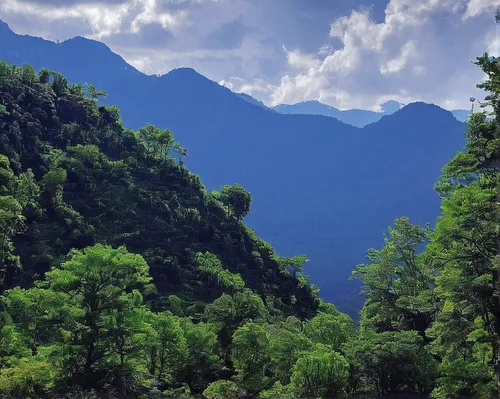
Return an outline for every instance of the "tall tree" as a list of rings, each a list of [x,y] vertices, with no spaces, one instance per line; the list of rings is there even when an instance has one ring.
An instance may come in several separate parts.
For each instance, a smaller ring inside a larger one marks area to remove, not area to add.
[[[411,224],[406,216],[395,220],[394,228],[389,227],[385,240],[385,245],[382,250],[370,249],[367,256],[371,263],[357,266],[351,277],[361,279],[363,283],[363,291],[368,299],[363,307],[361,325],[373,327],[378,331],[411,330],[418,330],[422,335],[432,319],[434,310],[433,291],[432,293],[434,274],[433,266],[421,250],[429,233],[429,228],[423,228]]]
[[[140,306],[141,300],[138,296],[141,292],[146,293],[152,288],[148,265],[140,255],[128,253],[124,247],[116,249],[98,244],[81,251],[72,251],[70,260],[46,273],[46,281],[45,286],[53,291],[66,293],[70,295],[72,303],[83,312],[79,323],[81,329],[76,335],[75,343],[77,348],[75,361],[76,365],[82,364],[84,373],[92,373],[98,363],[107,356],[112,348],[116,346],[116,334],[127,334],[127,331],[117,331],[118,322],[114,318],[129,315],[131,308]],[[127,328],[127,324],[122,322],[123,329]]]
[[[484,106],[491,106],[494,118],[488,121],[486,112],[473,114],[468,122],[466,150],[458,153],[445,167],[436,189],[442,196],[442,215],[438,219],[429,249],[440,268],[436,291],[444,304],[437,320],[427,334],[434,339],[433,350],[442,358],[440,383],[435,391],[435,397],[447,397],[451,395],[469,394],[482,397],[500,396],[500,124],[500,63],[484,55],[475,62],[487,76],[485,82],[477,85],[488,93],[484,102]]]
[[[25,219],[22,214],[23,208],[17,199],[13,196],[15,188],[16,182],[13,171],[11,170],[9,159],[5,156],[0,154],[0,286],[4,284],[9,284],[10,277],[12,276],[16,269],[20,267],[19,257],[14,254],[14,246],[12,240],[15,235],[23,231],[25,226],[24,223]]]

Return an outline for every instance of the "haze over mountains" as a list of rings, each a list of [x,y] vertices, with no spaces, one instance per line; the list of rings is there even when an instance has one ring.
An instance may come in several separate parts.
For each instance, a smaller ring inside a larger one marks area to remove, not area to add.
[[[378,112],[358,109],[342,110],[335,108],[317,101],[306,101],[298,103],[292,105],[284,104],[279,105],[273,108],[276,111],[283,114],[307,114],[328,116],[333,117],[345,123],[358,127],[363,127],[379,120],[384,116],[391,115],[405,105],[392,100],[381,105],[382,112]],[[462,122],[466,121],[471,111],[463,110],[451,110],[452,113],[456,119]]]
[[[333,118],[320,115],[283,115],[207,79],[190,68],[176,69],[161,77],[145,75],[129,65],[102,43],[78,37],[58,44],[38,38],[17,35],[0,22],[0,59],[19,65],[27,62],[37,69],[46,68],[62,72],[73,82],[89,83],[108,92],[108,97],[100,101],[119,106],[125,126],[137,129],[147,123],[172,130],[177,140],[190,151],[185,164],[194,173],[199,174],[208,190],[237,182],[251,192],[253,199],[251,213],[246,220],[259,236],[271,243],[282,257],[303,254],[311,260],[305,270],[321,290],[320,295],[352,315],[359,310],[363,301],[357,283],[347,281],[352,269],[362,261],[368,248],[382,246],[383,232],[398,216],[407,215],[413,223],[423,224],[434,221],[439,212],[439,198],[432,188],[446,162],[463,146],[466,126],[455,118],[452,113],[437,106],[423,103],[409,104],[397,112],[383,116],[361,129]]]

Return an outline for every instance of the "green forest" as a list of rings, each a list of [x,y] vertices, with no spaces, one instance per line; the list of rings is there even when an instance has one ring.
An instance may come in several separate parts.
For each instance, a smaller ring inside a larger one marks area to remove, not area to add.
[[[105,93],[91,85],[71,84],[60,73],[0,63],[0,398],[144,398],[267,399],[371,397],[410,393],[440,399],[460,397],[494,398],[500,396],[500,75],[500,63],[485,54],[475,61],[488,77],[479,87],[486,91],[485,105],[493,109],[470,116],[466,148],[447,163],[435,188],[442,200],[441,215],[433,226],[418,226],[402,215],[385,233],[384,248],[368,249],[366,265],[353,265],[352,278],[361,280],[366,301],[356,322],[319,298],[319,289],[308,281],[305,256],[282,257],[243,223],[252,203],[251,195],[237,183],[208,193],[197,175],[190,173],[182,163],[188,152],[170,131],[148,125],[136,131],[123,127],[118,108],[99,103]]]

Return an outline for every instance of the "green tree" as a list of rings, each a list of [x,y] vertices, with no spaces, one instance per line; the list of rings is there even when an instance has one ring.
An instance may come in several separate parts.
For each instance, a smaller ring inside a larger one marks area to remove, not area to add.
[[[421,394],[430,392],[437,377],[437,363],[433,358],[428,350],[424,347],[423,339],[416,331],[392,332],[377,333],[369,331],[349,341],[343,348],[346,357],[350,364],[350,386],[352,394],[375,391],[379,395],[385,395],[389,393],[408,392],[417,392]]]
[[[37,395],[50,388],[65,376],[64,365],[64,354],[70,327],[73,320],[70,316],[80,315],[71,312],[72,308],[68,303],[69,298],[64,294],[38,288],[22,289],[18,287],[7,291],[0,298],[0,303],[4,310],[2,317],[4,323],[0,331],[0,392],[21,397],[25,395]]]
[[[148,155],[163,161],[167,159],[170,151],[175,151],[181,154],[183,151],[180,146],[175,140],[172,132],[168,130],[162,130],[148,123],[145,127],[139,129],[138,134],[139,139],[144,146]],[[187,153],[182,155],[187,155]]]
[[[40,192],[40,188],[35,179],[32,169],[27,169],[27,172],[21,173],[16,182],[15,198],[17,199],[23,208],[24,214],[28,217],[40,217],[42,214],[42,210],[39,203]]]
[[[268,312],[266,307],[261,297],[250,289],[247,288],[237,292],[233,295],[238,321],[241,323],[249,321],[253,321],[266,318],[268,316]]]
[[[243,387],[252,392],[258,392],[263,385],[265,374],[269,364],[269,339],[268,334],[264,327],[254,323],[248,323],[234,331],[232,343],[232,360],[237,373]]]
[[[113,325],[112,321],[117,312],[122,314],[142,305],[138,297],[141,293],[146,293],[152,290],[151,279],[148,266],[144,259],[139,255],[128,253],[123,246],[117,249],[99,244],[81,251],[73,250],[68,261],[46,273],[46,281],[42,286],[53,291],[66,293],[70,296],[73,304],[83,312],[82,316],[79,320],[76,336],[74,366],[81,364],[85,373],[91,373],[101,362],[106,360],[113,348],[116,334],[123,334],[127,336],[126,325],[122,326],[124,330],[117,332],[118,325]],[[114,331],[111,335],[111,325]]]
[[[370,249],[367,256],[371,263],[364,265],[358,265],[352,274],[352,278],[362,279],[363,285],[363,292],[367,297],[363,310],[361,323],[363,327],[373,327],[378,331],[409,330],[417,330],[423,334],[426,328],[430,325],[436,309],[433,291],[435,272],[434,265],[420,249],[426,242],[429,232],[429,228],[423,228],[411,224],[406,216],[396,220],[393,228],[389,227],[385,240],[385,245],[382,250]]]
[[[293,386],[289,385],[284,386],[278,381],[269,389],[261,392],[259,395],[259,399],[296,399],[294,391]]]
[[[238,399],[240,391],[238,387],[234,382],[226,380],[219,380],[212,383],[204,390],[203,395],[206,399]]]
[[[240,220],[249,214],[250,210],[251,201],[251,197],[250,193],[245,190],[241,185],[237,184],[230,185],[226,185],[222,186],[221,191],[218,197],[222,204],[227,207],[228,216],[233,215],[236,219]]]
[[[20,261],[18,256],[14,255],[14,246],[12,240],[15,235],[24,231],[25,227],[25,218],[22,214],[23,208],[17,199],[13,196],[15,187],[16,180],[13,172],[10,167],[9,159],[5,156],[0,154],[0,235],[0,242],[1,246],[0,261],[0,285],[7,284],[17,269],[20,268]]]
[[[185,334],[187,347],[187,358],[184,365],[186,382],[194,389],[201,392],[210,382],[214,380],[217,373],[221,370],[223,365],[219,356],[219,350],[216,330],[215,326],[209,324],[203,323],[194,324],[191,320],[185,319],[182,325]]]
[[[231,290],[240,290],[244,288],[245,284],[243,280],[239,274],[235,274],[230,272],[224,268],[221,262],[217,257],[217,256],[209,252],[204,253],[196,253],[194,259],[198,271],[208,278],[209,281],[220,287],[227,288]]]
[[[353,320],[349,316],[339,312],[335,315],[320,312],[316,316],[306,323],[304,330],[305,335],[313,342],[323,344],[329,346],[334,350],[339,351],[341,347],[355,332]]]
[[[487,121],[487,112],[474,113],[469,120],[466,149],[458,153],[444,168],[436,189],[442,196],[442,215],[438,218],[435,231],[432,235],[429,251],[438,264],[440,273],[436,281],[436,293],[442,301],[442,309],[428,334],[433,339],[432,346],[434,352],[442,358],[440,382],[434,393],[435,397],[443,398],[461,394],[488,397],[500,396],[500,183],[500,71],[498,62],[484,55],[475,62],[487,76],[486,80],[477,86],[488,92],[483,105],[493,108],[492,119]]]
[[[156,314],[151,314],[152,317],[150,335],[145,337],[148,356],[148,366],[150,373],[154,376],[161,382],[173,383],[178,374],[182,369],[185,363],[188,353],[185,333],[181,326],[180,319],[169,312],[163,312]]]
[[[297,361],[293,369],[291,380],[297,398],[335,397],[344,393],[347,387],[349,371],[349,364],[341,354],[322,344],[316,344],[312,350],[303,354]]]
[[[271,332],[269,340],[269,353],[271,361],[271,366],[274,375],[282,384],[287,385],[290,383],[290,378],[292,374],[293,367],[300,356],[304,352],[312,349],[313,345],[312,341],[305,336],[301,331],[290,331],[284,328]]]
[[[304,264],[308,262],[308,259],[302,255],[298,255],[293,257],[276,257],[279,264],[281,272],[287,275],[290,275],[297,278],[297,274],[303,274],[303,268]]]
[[[99,97],[103,97],[107,96],[107,92],[103,90],[97,90],[94,85],[89,84],[87,87],[88,92],[91,98],[95,103],[98,101]]]

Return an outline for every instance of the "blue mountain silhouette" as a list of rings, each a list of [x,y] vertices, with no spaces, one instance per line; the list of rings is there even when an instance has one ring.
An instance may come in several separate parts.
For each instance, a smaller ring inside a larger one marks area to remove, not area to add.
[[[357,109],[341,110],[322,103],[318,101],[307,101],[298,103],[291,105],[285,103],[272,108],[277,112],[284,114],[307,114],[328,116],[336,118],[345,123],[358,127],[363,127],[379,120],[384,116],[391,115],[405,105],[393,100],[391,100],[381,105],[383,112],[379,112]],[[471,111],[463,110],[453,110],[452,113],[456,119],[462,122],[466,121]]]
[[[254,103],[188,68],[176,69],[160,77],[145,75],[129,65],[102,43],[78,37],[58,44],[38,38],[17,35],[4,24],[0,24],[0,59],[20,65],[27,62],[37,69],[46,68],[63,72],[71,82],[87,82],[108,92],[109,96],[102,101],[119,106],[126,126],[136,129],[148,123],[172,130],[177,140],[190,151],[185,163],[192,172],[199,174],[208,190],[227,184],[239,183],[251,192],[253,200],[251,212],[245,221],[261,237],[272,244],[281,256],[304,254],[311,260],[304,269],[321,289],[320,295],[353,316],[360,308],[364,299],[359,295],[359,283],[347,281],[352,269],[363,260],[368,248],[382,246],[384,230],[398,217],[407,215],[413,223],[423,224],[434,221],[439,212],[440,199],[432,188],[446,162],[464,145],[465,124],[456,120],[452,113],[430,104],[414,103],[361,129],[341,122],[335,118],[313,115],[284,115]]]

